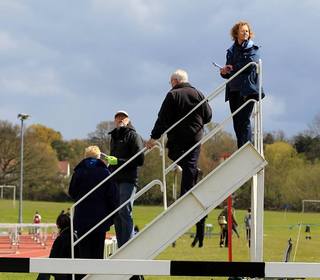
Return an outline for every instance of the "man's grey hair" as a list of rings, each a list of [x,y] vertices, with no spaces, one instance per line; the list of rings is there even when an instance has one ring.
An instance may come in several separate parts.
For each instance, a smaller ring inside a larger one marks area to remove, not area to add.
[[[188,82],[188,75],[186,71],[181,69],[177,69],[171,76],[171,80],[174,79],[175,79],[180,83],[184,83]]]

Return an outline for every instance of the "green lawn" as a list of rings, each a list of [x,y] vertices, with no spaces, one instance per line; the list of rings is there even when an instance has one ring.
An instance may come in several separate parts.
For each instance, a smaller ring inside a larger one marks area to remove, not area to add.
[[[305,226],[302,227],[300,239],[295,260],[299,262],[320,262],[320,213],[308,213],[301,217],[300,213],[287,213],[271,211],[266,211],[264,217],[264,261],[282,261],[289,237],[293,240],[294,247],[296,245],[300,220],[306,224],[311,224],[311,230],[312,240],[305,240]],[[183,235],[177,242],[175,248],[170,246],[164,252],[159,255],[157,259],[178,260],[227,260],[227,248],[219,248],[219,228],[217,222],[217,215],[220,210],[215,210],[210,213],[206,222],[212,224],[214,228],[214,235],[205,239],[203,248],[192,248],[190,245],[193,239],[187,234]],[[71,205],[67,203],[35,202],[25,201],[23,204],[23,219],[24,223],[31,222],[35,210],[38,210],[42,216],[43,222],[51,223],[55,221],[56,217],[62,209],[66,209]],[[236,210],[236,216],[239,224],[240,238],[233,237],[233,261],[249,261],[249,251],[245,239],[243,220],[246,211],[242,210]],[[162,211],[162,207],[135,206],[134,211],[134,216],[135,222],[141,229]],[[7,200],[0,200],[0,223],[8,222],[17,223],[18,211],[18,202],[14,209],[11,201]],[[0,280],[8,279],[9,280],[36,279],[36,275],[32,274],[26,274],[0,273]],[[191,279],[184,277],[156,277],[150,276],[145,278],[149,280],[156,279]],[[213,279],[209,277],[199,277],[194,279]],[[293,257],[295,249],[294,248],[291,257]],[[195,232],[194,228],[189,231]]]

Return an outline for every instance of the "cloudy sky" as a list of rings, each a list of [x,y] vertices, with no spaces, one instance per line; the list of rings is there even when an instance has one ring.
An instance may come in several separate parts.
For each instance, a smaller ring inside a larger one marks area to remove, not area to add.
[[[223,82],[216,69],[212,67],[211,60],[224,65],[226,49],[233,43],[228,32],[236,21],[244,19],[252,24],[255,35],[255,43],[260,46],[264,69],[264,86],[267,96],[263,101],[264,131],[283,130],[288,138],[305,130],[320,111],[319,73],[320,61],[319,35],[320,17],[320,0],[270,0],[266,1],[220,0],[72,0],[65,1],[41,0],[0,0],[0,120],[6,120],[19,125],[17,114],[23,112],[33,116],[26,124],[40,123],[61,132],[65,139],[84,138],[95,129],[99,122],[113,119],[114,112],[121,109],[128,111],[135,126],[144,138],[148,137],[163,99],[169,88],[169,75],[178,67],[188,71],[191,83],[207,95]],[[216,122],[223,120],[228,114],[228,107],[222,96],[211,102]]]

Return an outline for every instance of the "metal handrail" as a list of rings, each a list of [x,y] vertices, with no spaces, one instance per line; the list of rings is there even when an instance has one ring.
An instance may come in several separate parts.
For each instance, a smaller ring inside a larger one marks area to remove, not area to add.
[[[220,94],[221,91],[225,88],[226,84],[230,82],[231,81],[245,70],[252,65],[253,65],[258,68],[260,66],[255,62],[250,62],[242,68],[231,77],[228,79],[215,90],[208,96],[206,97],[199,103],[188,113],[171,126],[164,132],[162,136],[165,135],[167,135],[167,133],[180,123],[191,114],[196,110],[203,104],[208,101],[210,101]]]
[[[122,204],[99,222],[93,227],[84,234],[74,242],[73,246],[75,246],[83,239],[98,227],[103,223],[110,218],[120,210],[128,203],[132,201],[137,199],[154,186],[156,185],[160,185],[161,190],[163,185],[161,181],[156,179],[152,181],[144,187],[138,192],[133,196],[131,197]]]
[[[255,62],[250,62],[216,89],[215,91],[205,98],[198,104],[186,115],[170,127],[163,133],[162,138],[164,139],[168,133],[170,131],[178,124],[184,120],[188,116],[203,104],[208,101],[213,99],[220,94],[220,93],[225,87],[228,83],[240,74],[246,69],[252,65],[256,67],[256,70],[260,68],[261,60],[259,60],[259,64]],[[192,150],[199,145],[204,143],[216,133],[223,128],[226,123],[227,122],[244,107],[250,102],[254,102],[256,104],[261,102],[253,99],[248,100],[240,107],[230,115],[220,124],[209,133],[206,135],[199,141],[190,148],[176,160],[164,170],[165,174],[168,174],[180,160]],[[261,84],[259,81],[259,100],[261,100],[262,92]],[[262,124],[260,124],[261,120],[259,120],[259,123],[262,127]],[[260,73],[261,75],[262,70],[260,69]],[[260,144],[259,146],[256,148],[260,148]],[[259,153],[261,151],[258,149]],[[260,107],[259,110],[260,112]]]
[[[208,133],[200,140],[190,148],[182,155],[176,160],[166,168],[166,174],[167,174],[174,169],[178,162],[187,154],[192,150],[199,145],[204,143],[223,128],[226,124],[227,122],[231,121],[232,117],[236,114],[243,108],[248,104],[252,102],[256,104],[258,101],[254,99],[248,99],[244,104],[222,121],[222,123],[216,126],[213,130]]]
[[[90,195],[92,193],[108,180],[111,178],[120,171],[142,153],[148,154],[151,150],[149,150],[145,147],[142,149],[136,154],[117,169],[99,183],[92,189],[73,204],[70,208],[70,225],[72,250],[71,251],[71,258],[74,258],[74,248],[77,243],[81,241],[83,236],[87,236],[90,233],[105,221],[107,218],[104,219],[97,224],[87,232],[83,234],[81,238],[78,238],[76,242],[74,240],[74,234],[73,236],[74,228],[73,222],[74,214],[74,208]],[[159,148],[160,152],[162,152],[162,149],[158,142],[154,147],[155,148]],[[118,210],[125,206],[127,202],[125,202],[120,206]],[[161,189],[163,189],[163,185],[161,185]],[[110,217],[112,216],[111,214]]]
[[[74,241],[73,234],[71,234],[72,250],[72,258],[74,258],[74,246],[84,238],[105,221],[113,215],[133,199],[136,199],[142,195],[155,185],[158,184],[163,192],[164,205],[164,209],[167,209],[166,184],[166,175],[176,166],[178,161],[180,160],[193,149],[199,145],[204,143],[223,128],[228,121],[244,107],[251,102],[255,102],[255,108],[256,112],[255,117],[255,146],[259,152],[263,155],[262,120],[261,112],[262,108],[261,104],[262,94],[262,61],[257,62],[250,62],[223,83],[215,90],[198,104],[188,113],[183,117],[167,129],[162,135],[160,141],[156,141],[156,145],[153,147],[158,147],[162,156],[162,181],[158,180],[154,180],[148,184],[133,197],[130,198],[87,232],[75,242]],[[175,161],[166,168],[165,153],[165,138],[169,131],[170,131],[196,110],[203,104],[212,100],[222,92],[226,85],[250,66],[255,66],[259,79],[259,97],[258,101],[254,99],[249,99],[240,107],[225,119],[221,123],[208,133],[199,141]],[[99,187],[127,165],[143,152],[147,154],[150,150],[144,148],[131,158],[123,165],[103,180],[71,206],[70,210],[71,226],[71,233],[73,233],[73,213],[75,206],[76,206]]]

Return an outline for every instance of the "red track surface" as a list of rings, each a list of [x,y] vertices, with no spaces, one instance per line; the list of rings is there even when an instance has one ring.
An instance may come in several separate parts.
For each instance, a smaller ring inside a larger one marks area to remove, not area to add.
[[[30,258],[43,257],[45,258],[49,256],[52,244],[53,244],[54,240],[49,234],[45,246],[43,246],[32,239],[32,235],[24,234],[19,237],[20,243],[15,253],[15,248],[11,245],[9,237],[5,236],[0,236],[0,257],[21,258]],[[107,232],[106,237],[107,239],[111,239],[112,235]]]
[[[1,236],[0,239],[0,257],[24,258],[33,257],[31,258],[38,257],[48,257],[51,249],[52,244],[54,240],[50,237],[48,236],[45,247],[35,241],[31,238],[31,235],[21,235],[19,245],[16,249],[16,251],[15,252],[15,247],[11,245],[9,238],[5,236]]]

